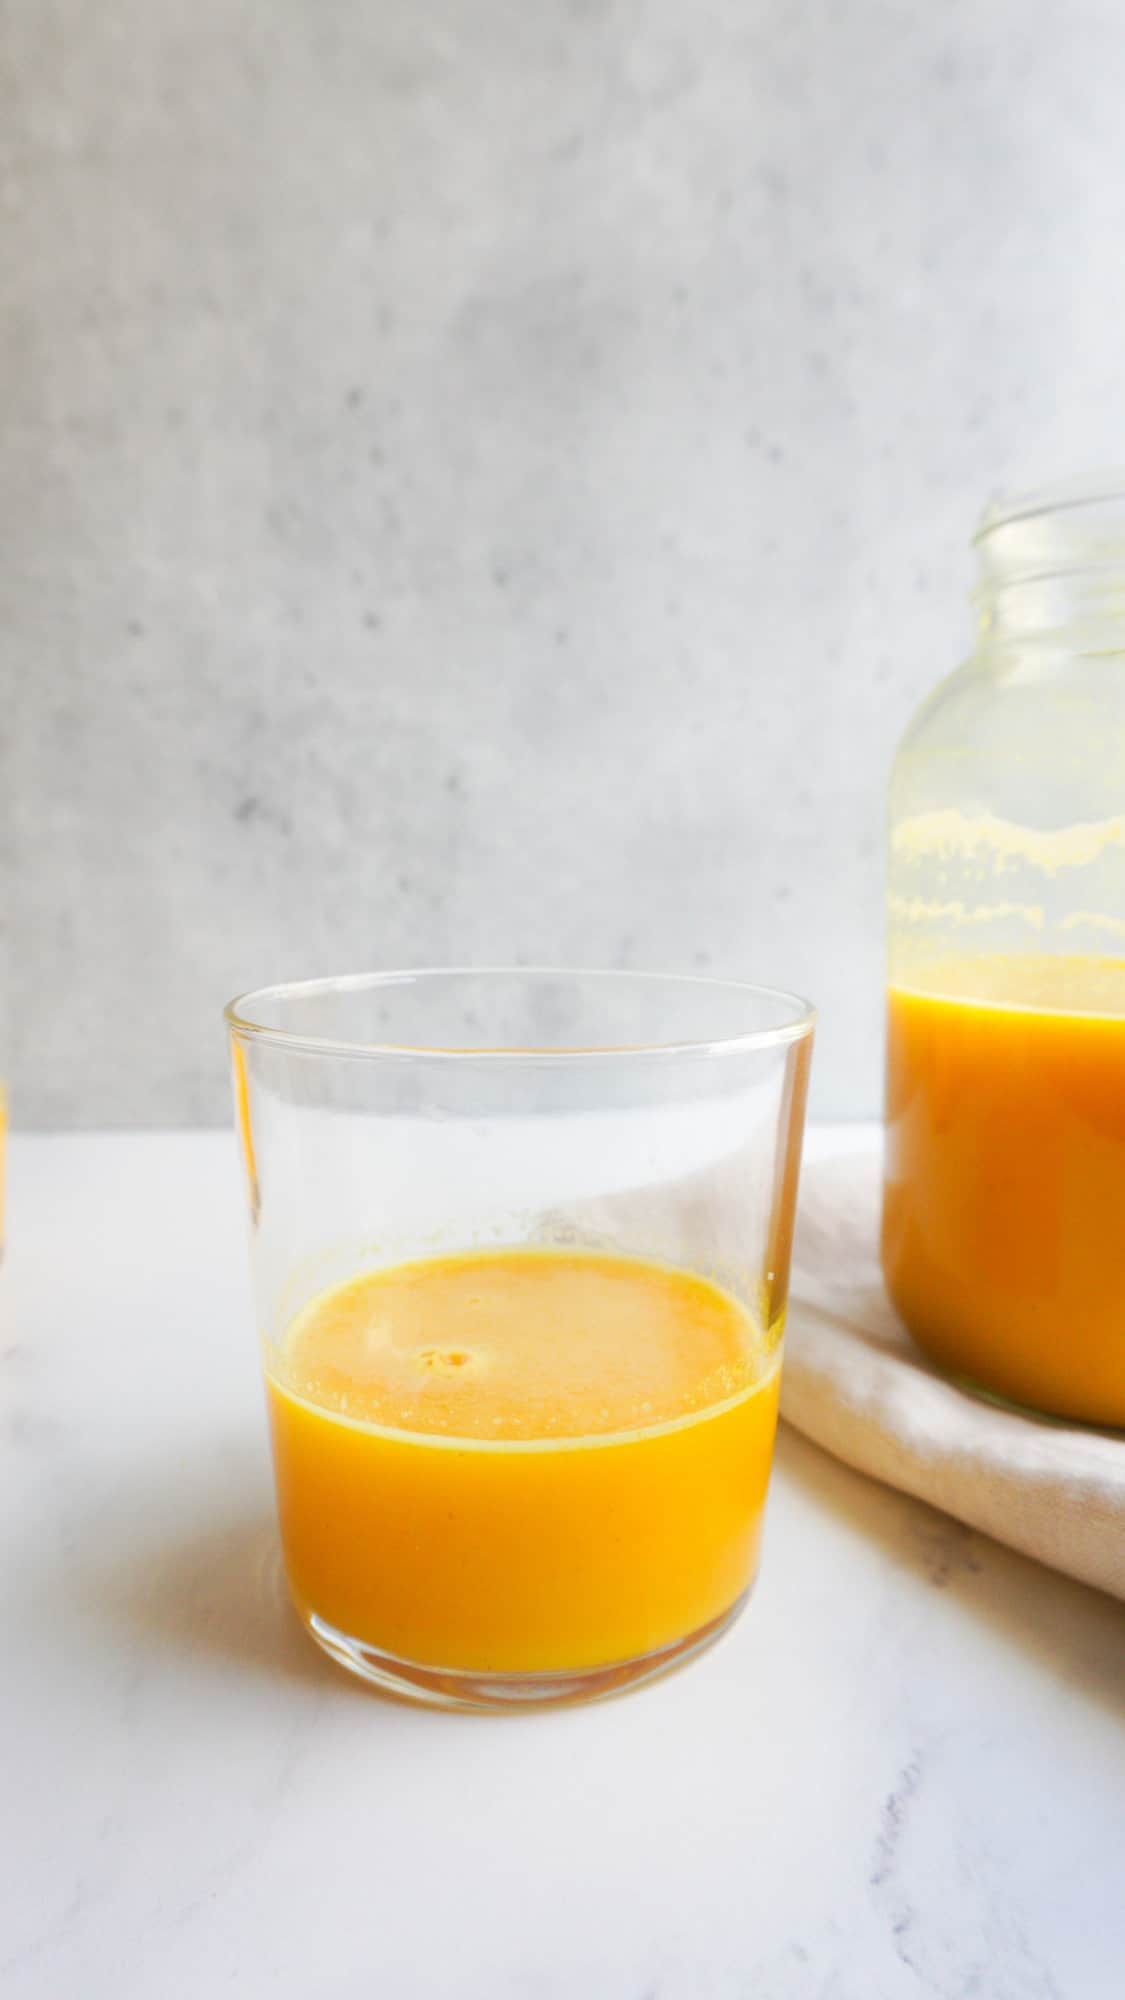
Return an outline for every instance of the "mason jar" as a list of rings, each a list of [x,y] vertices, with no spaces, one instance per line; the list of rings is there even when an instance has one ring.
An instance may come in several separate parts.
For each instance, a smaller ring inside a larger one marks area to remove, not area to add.
[[[888,1292],[915,1339],[946,1371],[998,1397],[1061,1417],[1125,1426],[1125,474],[992,506],[977,533],[979,634],[972,656],[933,691],[908,726],[892,770],[889,819],[886,1146],[882,1255]]]

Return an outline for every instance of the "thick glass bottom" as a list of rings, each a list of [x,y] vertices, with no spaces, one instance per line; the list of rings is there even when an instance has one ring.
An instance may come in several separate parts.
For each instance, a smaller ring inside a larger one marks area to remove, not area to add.
[[[933,1339],[911,1319],[888,1286],[892,1302],[916,1346],[950,1382],[983,1402],[1037,1422],[1065,1428],[1080,1428],[1117,1434],[1125,1428],[1125,1414],[1107,1391],[1104,1410],[1095,1410],[1061,1389],[1039,1400],[986,1377],[988,1370],[980,1371],[975,1365],[963,1366],[943,1339]]]
[[[976,1377],[958,1370],[923,1348],[951,1382],[979,1400],[1008,1413],[1062,1429],[1093,1431],[1115,1436],[1125,1431],[1125,1424],[1083,1415],[1061,1414],[993,1388]]]
[[[315,1642],[338,1664],[379,1691],[406,1700],[443,1709],[506,1712],[592,1701],[612,1696],[655,1679],[686,1663],[716,1641],[736,1620],[749,1598],[748,1589],[720,1616],[672,1645],[636,1658],[607,1665],[533,1674],[501,1674],[433,1667],[395,1658],[337,1629],[312,1611],[299,1614]]]

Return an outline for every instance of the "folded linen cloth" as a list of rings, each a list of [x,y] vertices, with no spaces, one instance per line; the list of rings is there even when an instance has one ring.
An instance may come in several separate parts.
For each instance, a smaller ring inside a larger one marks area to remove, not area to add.
[[[782,1416],[817,1443],[856,1468],[928,1502],[1040,1561],[1125,1599],[1125,1435],[1018,1414],[954,1386],[916,1349],[886,1297],[877,1261],[882,1134],[866,1126],[837,1133],[827,1154],[818,1148],[803,1170],[783,1375]]]

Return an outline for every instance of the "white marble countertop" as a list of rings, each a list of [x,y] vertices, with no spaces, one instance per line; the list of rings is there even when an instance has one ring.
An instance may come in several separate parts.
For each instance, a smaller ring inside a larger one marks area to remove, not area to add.
[[[202,2000],[226,1994],[369,2000],[910,2000],[1119,2000],[1125,1965],[1125,1620],[1120,1607],[847,1470],[783,1432],[758,1589],[745,1619],[713,1652],[668,1681],[599,1707],[509,1719],[415,1711],[366,1693],[321,1658],[290,1617],[279,1572],[232,1141],[215,1133],[18,1137],[10,1146],[9,1257],[1,1278],[5,1652],[0,1988],[7,2000]]]

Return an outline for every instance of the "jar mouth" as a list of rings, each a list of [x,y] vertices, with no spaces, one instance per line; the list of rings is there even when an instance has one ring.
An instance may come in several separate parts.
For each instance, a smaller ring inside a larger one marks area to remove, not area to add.
[[[1120,529],[1125,537],[1125,467],[1094,469],[1027,492],[1000,496],[986,506],[973,539],[973,547],[979,547],[999,531],[1057,515],[1074,515],[1083,509],[1090,509],[1092,520],[1100,521],[1105,517],[1094,510],[1120,509]],[[1067,527],[1077,527],[1072,520]]]
[[[979,564],[977,585],[972,594],[991,640],[1049,641],[1054,645],[1065,633],[1073,646],[1081,639],[1087,649],[1121,651],[1125,624],[1125,470],[1102,469],[1018,496],[995,501],[985,512],[973,543]]]

